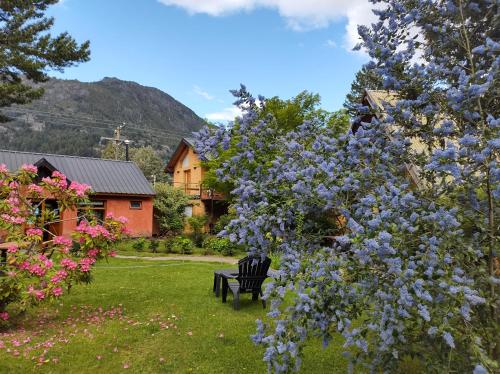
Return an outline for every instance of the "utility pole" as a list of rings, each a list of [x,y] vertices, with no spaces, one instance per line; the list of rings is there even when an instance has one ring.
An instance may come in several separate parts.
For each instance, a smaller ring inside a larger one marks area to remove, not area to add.
[[[119,146],[121,143],[122,142],[121,137],[121,131],[125,125],[125,122],[123,122],[123,124],[117,127],[114,131],[114,137],[115,155],[115,160],[117,160],[119,155]]]
[[[110,140],[113,142],[114,150],[114,159],[117,160],[119,159],[119,149],[120,145],[125,144],[126,150],[126,154],[125,154],[127,162],[129,159],[129,146],[132,141],[127,139],[122,139],[121,137],[121,133],[122,129],[126,126],[125,122],[123,122],[122,125],[117,126],[114,131],[114,135],[113,138],[103,137],[100,139],[105,139]]]

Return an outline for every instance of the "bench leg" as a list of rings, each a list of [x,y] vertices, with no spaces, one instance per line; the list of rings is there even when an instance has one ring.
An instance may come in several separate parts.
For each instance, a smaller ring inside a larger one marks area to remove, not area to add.
[[[228,282],[227,279],[223,278],[222,279],[222,302],[225,303],[227,299],[228,286]]]
[[[217,275],[214,275],[214,288],[215,296],[218,297],[219,297],[220,293],[221,283],[221,277],[218,273]]]
[[[266,307],[266,300],[263,299],[262,296],[263,298],[263,293],[261,289],[259,292],[259,293],[261,297],[262,303],[264,310]]]
[[[252,295],[252,301],[257,301],[258,299],[259,292],[253,292]]]

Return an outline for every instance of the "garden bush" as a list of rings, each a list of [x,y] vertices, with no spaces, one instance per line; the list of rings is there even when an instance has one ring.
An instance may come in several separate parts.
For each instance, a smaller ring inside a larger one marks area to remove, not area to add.
[[[166,183],[156,183],[155,188],[156,195],[154,199],[154,217],[158,220],[160,231],[160,235],[175,235],[179,234],[183,231],[185,223],[185,208],[189,201],[189,197],[185,194],[183,190],[174,187]]]
[[[203,242],[203,248],[207,251],[224,255],[225,256],[231,256],[235,254],[237,250],[237,246],[228,239],[214,236],[208,236]]]
[[[202,247],[203,241],[206,236],[204,232],[205,226],[208,221],[208,218],[205,214],[200,216],[193,216],[188,218],[188,222],[191,229],[191,233],[189,235],[193,242],[196,247]]]
[[[0,281],[0,322],[9,320],[9,313],[6,309],[9,305],[15,303],[15,310],[22,311],[30,306],[59,297],[70,289],[73,283],[89,282],[92,267],[97,260],[115,255],[112,244],[128,234],[125,217],[115,219],[108,214],[101,223],[91,216],[85,217],[78,224],[70,239],[50,232],[50,224],[60,219],[54,211],[43,211],[39,216],[35,213],[40,205],[49,197],[56,198],[61,212],[67,209],[76,209],[81,204],[88,203],[88,197],[91,187],[74,181],[70,183],[64,175],[56,171],[50,176],[38,180],[37,167],[33,165],[23,165],[18,172],[10,172],[5,165],[0,164],[0,233],[3,241],[10,243],[6,254],[7,258]],[[51,240],[43,242],[44,233],[49,235]]]
[[[172,238],[170,241],[170,246],[172,253],[188,254],[192,254],[194,249],[194,246],[192,241],[188,238],[182,237],[183,236],[179,236]]]
[[[149,243],[149,250],[153,253],[157,253],[160,245],[160,241],[157,239],[151,239]]]
[[[145,248],[146,244],[146,240],[143,238],[138,238],[133,241],[132,246],[133,249],[138,252],[142,252]]]
[[[236,142],[233,154],[214,171],[222,182],[235,186],[231,193],[237,216],[219,234],[248,248],[250,254],[264,255],[275,249],[281,251],[280,276],[265,289],[272,309],[265,321],[260,321],[253,341],[266,347],[264,358],[272,372],[286,373],[299,368],[307,339],[318,335],[325,345],[341,336],[350,368],[356,372],[397,372],[404,359],[416,358],[428,373],[473,372],[477,374],[499,372],[500,349],[498,334],[500,323],[500,268],[498,234],[500,187],[500,115],[498,101],[499,66],[498,3],[493,1],[417,1],[375,0],[379,22],[358,28],[364,48],[372,60],[364,67],[381,77],[384,89],[361,103],[351,131],[341,135],[322,120],[307,121],[288,132],[276,125],[276,118],[262,117],[267,101],[253,98],[244,86],[233,92],[242,114],[232,125],[202,129],[196,136],[195,149],[203,160],[214,159]],[[325,231],[325,223],[317,220],[326,214],[339,218],[332,232]]]

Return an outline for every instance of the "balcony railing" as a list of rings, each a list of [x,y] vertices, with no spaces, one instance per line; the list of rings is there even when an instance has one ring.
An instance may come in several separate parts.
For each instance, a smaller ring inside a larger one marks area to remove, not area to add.
[[[174,187],[181,189],[188,195],[193,197],[193,199],[210,200],[225,200],[225,196],[221,193],[205,187],[197,183],[191,183],[173,182]]]

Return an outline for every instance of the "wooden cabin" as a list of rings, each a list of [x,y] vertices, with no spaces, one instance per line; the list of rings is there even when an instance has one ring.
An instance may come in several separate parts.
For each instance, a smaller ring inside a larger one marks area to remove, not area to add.
[[[185,211],[186,216],[200,216],[205,215],[209,218],[206,227],[206,231],[211,232],[215,223],[221,215],[227,213],[227,203],[224,195],[204,186],[204,180],[205,170],[198,155],[195,151],[193,138],[183,138],[170,159],[165,170],[172,175],[172,182],[174,187],[182,190],[190,197],[190,201]],[[188,226],[185,231],[189,231]]]

